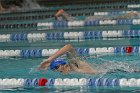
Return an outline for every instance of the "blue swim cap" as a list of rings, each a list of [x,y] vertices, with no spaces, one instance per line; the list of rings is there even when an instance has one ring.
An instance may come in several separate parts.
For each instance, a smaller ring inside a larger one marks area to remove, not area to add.
[[[56,59],[52,61],[50,65],[50,69],[53,70],[55,70],[56,67],[60,65],[65,65],[66,63],[64,60],[60,59]]]

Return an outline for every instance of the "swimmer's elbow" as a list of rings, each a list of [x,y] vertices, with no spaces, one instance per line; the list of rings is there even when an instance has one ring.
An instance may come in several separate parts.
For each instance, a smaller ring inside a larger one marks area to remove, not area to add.
[[[73,46],[70,44],[68,44],[64,46],[66,46],[66,47],[69,51],[73,50]]]
[[[66,46],[71,49],[72,48],[74,47],[70,44],[67,44]]]

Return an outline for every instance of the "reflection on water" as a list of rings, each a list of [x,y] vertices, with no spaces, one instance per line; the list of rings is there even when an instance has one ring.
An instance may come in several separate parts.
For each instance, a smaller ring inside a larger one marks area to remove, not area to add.
[[[135,87],[132,88],[128,87],[130,88],[126,87],[123,88],[119,87],[105,87],[107,88],[101,87],[95,88],[95,87],[79,86],[72,86],[70,87],[44,87],[32,88],[20,89],[14,90],[16,89],[10,90],[1,90],[0,93],[14,93],[12,92],[17,93],[32,93],[30,92],[35,93],[114,93],[112,92],[117,93],[139,93],[140,91],[138,87],[136,88],[137,87],[133,88]]]

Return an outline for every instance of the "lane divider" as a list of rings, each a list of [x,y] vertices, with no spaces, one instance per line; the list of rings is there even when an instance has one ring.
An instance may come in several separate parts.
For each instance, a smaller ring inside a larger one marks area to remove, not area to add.
[[[48,22],[37,23],[37,26],[38,30],[54,29],[61,28],[66,28],[81,27],[91,26],[102,25],[139,25],[140,23],[140,19],[121,19],[117,20],[113,19],[114,20],[109,19],[101,20],[92,20],[92,19],[89,21],[80,20],[78,21],[69,21],[67,22],[63,21],[65,22],[62,21]]]
[[[92,19],[89,21],[82,20],[76,21],[67,21],[69,22],[63,21],[47,22],[30,23],[26,24],[27,23],[19,24],[0,24],[0,28],[3,29],[19,29],[23,28],[21,29],[28,28],[34,28],[36,30],[43,30],[52,29],[67,28],[83,27],[92,26],[97,26],[104,25],[102,26],[117,25],[140,25],[140,19],[138,18],[133,19],[129,18],[131,19],[120,19],[116,20],[114,19],[98,20],[92,20]]]
[[[111,12],[94,12],[94,15],[107,15],[105,16],[109,15],[107,16],[116,15],[120,15],[133,12],[135,13],[140,11],[113,11]],[[128,4],[128,6],[129,6],[129,5]]]
[[[56,32],[40,33],[31,33],[25,34],[27,33],[11,34],[1,34],[0,37],[0,42],[4,42],[19,41],[26,41],[33,42],[38,41],[53,40],[77,40],[81,39],[79,40],[83,39],[81,40],[91,39],[112,38],[136,38],[134,37],[139,38],[140,36],[140,30],[115,30],[111,31],[110,30],[106,31],[88,31],[72,32]]]
[[[140,52],[140,47],[138,46],[121,46],[119,47],[105,47],[89,48],[76,48],[76,51],[78,55],[91,55],[104,53],[123,54],[138,53]],[[20,50],[0,50],[0,56],[1,58],[10,57],[19,57],[23,58],[38,57],[43,57],[50,56],[55,53],[55,52],[59,50],[60,49],[24,49]]]
[[[140,8],[140,4],[131,4],[126,6],[129,8]]]
[[[51,79],[53,78],[46,79],[48,78],[42,78],[36,79],[38,78],[30,79],[22,79],[24,78],[17,79],[13,78],[11,79],[5,78],[7,79],[0,79],[0,89],[7,88],[20,88],[18,87],[26,88],[33,87],[44,86],[48,87],[46,86],[80,86],[97,87],[113,87],[117,86],[124,87],[140,87],[140,79],[131,78],[129,79],[124,78],[120,79],[116,78],[78,78],[80,79],[76,78],[71,78],[73,79],[68,78],[60,79],[62,78]]]

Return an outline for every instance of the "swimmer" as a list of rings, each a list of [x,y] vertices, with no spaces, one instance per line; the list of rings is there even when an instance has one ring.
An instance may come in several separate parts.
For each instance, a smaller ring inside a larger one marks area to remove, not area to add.
[[[55,15],[55,19],[59,21],[65,21],[63,20],[68,21],[72,21],[77,20],[75,19],[77,18],[73,17],[67,13],[62,9],[60,9]]]
[[[40,70],[44,69],[47,70],[49,68],[54,71],[63,72],[61,73],[67,74],[73,71],[75,72],[87,74],[93,74],[108,73],[121,72],[119,71],[124,72],[130,72],[128,73],[134,72],[138,72],[139,74],[140,70],[140,69],[137,68],[132,66],[132,64],[128,64],[124,62],[116,62],[118,63],[112,62],[106,62],[99,65],[95,64],[94,65],[80,60],[79,57],[77,57],[75,49],[73,48],[71,44],[67,44],[51,56],[46,60],[39,65],[38,69]],[[58,57],[66,53],[68,58],[68,62],[65,61],[61,59],[58,59]],[[96,68],[100,68],[100,70],[98,69]]]
[[[115,15],[111,17],[108,16],[98,15],[87,16],[85,19],[85,21],[96,20],[106,20],[111,19],[109,20],[113,19],[111,20],[116,19],[114,20],[125,19],[134,18],[139,16],[139,13],[135,11],[130,11],[130,12],[120,15],[116,15],[115,17]],[[55,15],[55,19],[59,21],[72,21],[77,20],[76,17],[72,17],[71,15],[67,13],[62,9],[60,9]]]
[[[68,44],[66,45],[51,56],[45,61],[41,63],[38,69],[40,70],[44,69],[48,69],[50,67],[51,70],[62,72],[62,73],[67,74],[71,72],[72,71],[78,72],[78,73],[93,74],[100,73],[100,72],[94,69],[86,62],[81,61],[76,55],[76,51],[75,50],[72,46],[71,44]],[[58,57],[64,54],[67,53],[68,61],[69,62],[65,62],[65,61],[61,59],[57,59]]]

